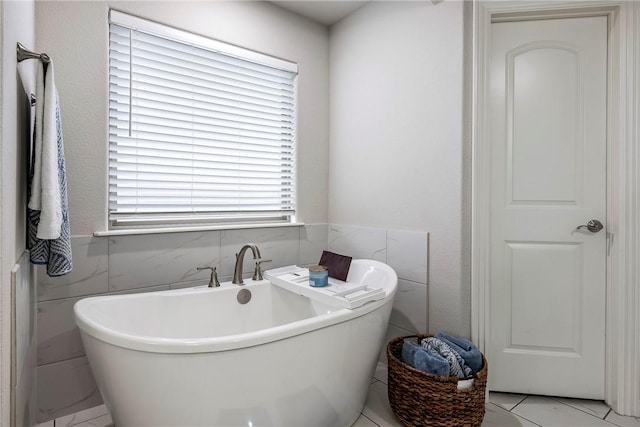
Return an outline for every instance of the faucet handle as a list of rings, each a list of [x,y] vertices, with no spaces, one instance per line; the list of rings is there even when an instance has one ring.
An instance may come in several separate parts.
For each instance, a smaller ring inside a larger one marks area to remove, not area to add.
[[[204,267],[197,267],[198,272],[199,271],[204,270],[211,270],[210,280],[208,286],[209,287],[219,287],[220,285],[217,274],[217,267],[210,267],[206,266]]]
[[[252,280],[256,281],[261,280],[263,280],[263,277],[261,268],[261,264],[264,263],[270,262],[273,260],[269,259],[256,259],[255,262],[255,268]]]

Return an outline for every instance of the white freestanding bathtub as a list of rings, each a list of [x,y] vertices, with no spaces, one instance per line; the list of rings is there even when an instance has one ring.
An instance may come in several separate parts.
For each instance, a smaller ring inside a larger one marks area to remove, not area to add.
[[[73,308],[92,371],[116,427],[145,426],[350,426],[360,414],[385,336],[397,283],[396,273],[385,264],[370,260],[353,260],[347,282],[365,282],[371,288],[385,288],[385,297],[351,310],[317,302],[275,286],[267,280],[257,281],[246,280],[244,287],[225,282],[218,288],[204,287],[130,295],[93,297],[79,301]],[[240,304],[236,297],[241,288],[249,290],[253,296],[247,304]]]

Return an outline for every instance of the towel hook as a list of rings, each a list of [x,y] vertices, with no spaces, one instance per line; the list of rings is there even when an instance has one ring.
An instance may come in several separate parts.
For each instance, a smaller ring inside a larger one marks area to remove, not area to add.
[[[40,54],[30,51],[19,42],[18,41],[16,50],[17,52],[17,62],[21,62],[28,59],[38,59],[44,63],[50,63],[51,59],[46,53],[40,53]]]

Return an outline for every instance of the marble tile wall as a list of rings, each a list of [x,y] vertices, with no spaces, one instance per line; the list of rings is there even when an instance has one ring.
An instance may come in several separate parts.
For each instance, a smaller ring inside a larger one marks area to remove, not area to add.
[[[85,356],[39,366],[37,373],[37,422],[39,423],[53,419],[99,405],[103,402],[90,369],[88,360]]]
[[[31,425],[35,422],[36,388],[36,349],[37,345],[36,334],[36,293],[34,269],[30,264],[28,252],[25,251],[11,270],[12,294],[15,296],[11,323],[15,339],[12,347],[11,366],[12,410],[11,416],[13,426]]]
[[[428,330],[427,319],[428,293],[428,232],[421,232],[331,224],[329,227],[328,246],[331,251],[359,258],[374,259],[388,264],[395,270],[398,276],[398,290],[395,297],[387,334],[388,339],[398,336],[408,335],[419,332],[424,333]]]
[[[42,271],[38,271],[38,382],[37,419],[42,422],[98,405],[101,400],[87,364],[79,333],[73,318],[73,305],[81,298],[94,295],[152,291],[202,285],[208,281],[207,272],[199,272],[194,268],[205,265],[217,266],[220,281],[231,280],[236,253],[245,242],[255,242],[259,247],[264,258],[273,260],[263,266],[267,269],[294,264],[307,265],[318,263],[322,250],[326,249],[360,258],[371,258],[390,264],[398,273],[399,285],[388,333],[400,335],[426,330],[428,233],[337,225],[318,224],[296,227],[251,229],[103,237],[74,236],[72,240],[75,272],[63,278],[50,278]],[[252,271],[251,255],[246,255],[245,274]]]

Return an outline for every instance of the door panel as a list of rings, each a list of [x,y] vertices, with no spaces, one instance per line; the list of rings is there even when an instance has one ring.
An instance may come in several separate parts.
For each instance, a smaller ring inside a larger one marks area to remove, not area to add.
[[[541,243],[509,243],[511,266],[511,283],[506,285],[511,288],[511,303],[512,311],[510,341],[510,349],[516,348],[533,350],[576,351],[579,344],[580,323],[576,324],[576,313],[580,311],[580,266],[582,258],[581,246],[577,244]],[[539,307],[545,307],[544,316],[539,312]],[[545,269],[538,269],[539,265],[545,265]]]
[[[506,178],[511,180],[513,202],[561,202],[574,201],[576,197],[577,165],[580,141],[578,137],[580,111],[579,66],[577,53],[562,45],[552,46],[547,43],[542,46],[536,44],[507,55],[507,99],[511,104],[507,110],[512,132],[507,137],[511,154],[508,158],[513,173]]]
[[[595,233],[575,228],[593,218],[606,223],[606,110],[607,22],[604,17],[492,23],[490,86],[491,100],[491,239],[490,332],[488,352],[491,369],[489,384],[491,390],[601,399],[604,393],[604,358],[606,231]]]

